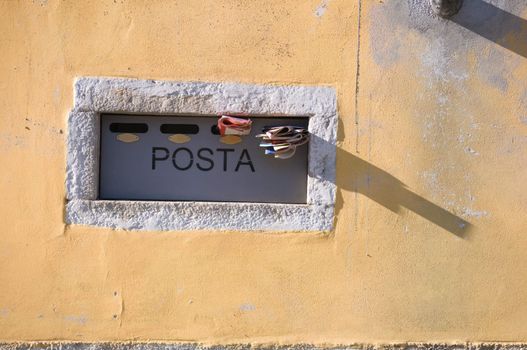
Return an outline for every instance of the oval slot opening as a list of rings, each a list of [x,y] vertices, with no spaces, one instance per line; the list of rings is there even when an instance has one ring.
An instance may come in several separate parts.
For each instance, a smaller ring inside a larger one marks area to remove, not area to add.
[[[199,130],[199,126],[195,124],[162,124],[160,128],[162,134],[198,134]]]
[[[148,130],[148,125],[144,123],[111,123],[109,128],[111,132],[116,133],[133,133],[131,134],[140,133],[146,133]]]
[[[211,126],[211,133],[215,135],[220,135],[219,129],[217,125],[215,124]]]

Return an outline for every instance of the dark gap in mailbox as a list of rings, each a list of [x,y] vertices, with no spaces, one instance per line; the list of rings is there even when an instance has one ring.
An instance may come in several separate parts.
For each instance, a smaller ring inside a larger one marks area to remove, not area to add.
[[[220,135],[220,132],[218,127],[217,124],[215,124],[211,126],[211,133],[215,135]]]
[[[109,128],[111,132],[116,133],[146,133],[148,130],[148,125],[144,123],[111,123]]]
[[[162,124],[160,128],[162,134],[198,134],[199,130],[199,126],[195,124]]]

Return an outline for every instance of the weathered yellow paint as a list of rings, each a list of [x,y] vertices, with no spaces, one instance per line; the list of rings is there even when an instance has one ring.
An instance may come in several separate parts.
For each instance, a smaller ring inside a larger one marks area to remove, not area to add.
[[[466,38],[478,45],[454,46],[455,55],[449,56],[428,32],[408,28],[391,15],[402,1],[362,1],[360,43],[358,48],[358,2],[345,0],[195,1],[0,1],[0,165],[0,340],[161,340],[218,343],[242,342],[325,343],[492,340],[527,341],[527,186],[525,167],[527,160],[527,58],[467,31]],[[64,225],[65,130],[67,114],[73,103],[72,84],[76,76],[117,76],[158,79],[330,85],[337,89],[340,119],[337,170],[338,197],[334,232],[330,234],[214,232],[134,232]],[[448,224],[449,212],[472,223],[463,234],[456,235],[433,222]],[[521,46],[526,37],[509,34],[504,45]],[[357,54],[360,58],[357,104]]]
[[[183,144],[189,142],[191,139],[191,137],[187,135],[183,134],[173,134],[175,135],[170,135],[168,138],[171,142],[179,144]]]
[[[139,136],[134,134],[128,133],[121,133],[116,136],[116,139],[123,142],[127,143],[131,143],[135,142],[139,140]]]
[[[220,138],[220,142],[226,144],[236,144],[241,142],[242,140],[243,139],[239,136],[235,135],[227,135],[225,136],[221,136]]]

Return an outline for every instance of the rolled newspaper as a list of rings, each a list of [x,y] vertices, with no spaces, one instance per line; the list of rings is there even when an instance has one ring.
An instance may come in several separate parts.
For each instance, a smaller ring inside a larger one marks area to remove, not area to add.
[[[274,155],[275,158],[284,159],[292,158],[296,151],[296,147],[306,144],[309,140],[309,133],[305,128],[297,126],[276,126],[272,127],[268,126],[269,127],[264,127],[261,134],[255,136],[262,139],[260,146],[261,147],[265,148],[265,154]]]
[[[221,136],[228,135],[249,135],[251,131],[252,120],[248,119],[239,118],[223,115],[222,115],[217,123],[218,128]]]

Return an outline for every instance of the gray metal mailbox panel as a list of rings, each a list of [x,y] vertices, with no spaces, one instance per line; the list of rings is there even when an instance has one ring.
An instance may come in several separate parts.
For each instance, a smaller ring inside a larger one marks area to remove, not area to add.
[[[217,121],[217,117],[193,116],[147,116],[102,114],[101,119],[101,142],[99,190],[99,199],[148,200],[196,201],[253,202],[290,203],[306,203],[307,177],[308,145],[299,146],[291,159],[278,159],[264,154],[264,150],[259,146],[260,140],[255,137],[265,125],[287,125],[308,126],[308,118],[252,117],[253,124],[251,134],[243,137],[239,144],[225,144],[220,141],[220,136],[212,133],[211,128]],[[190,139],[187,143],[174,143],[169,140],[170,133],[162,133],[161,128],[162,124],[197,125],[200,130],[195,134],[191,134],[197,130],[188,130]],[[121,135],[128,130],[134,135]],[[131,124],[146,124],[147,130],[144,125],[128,125]]]

